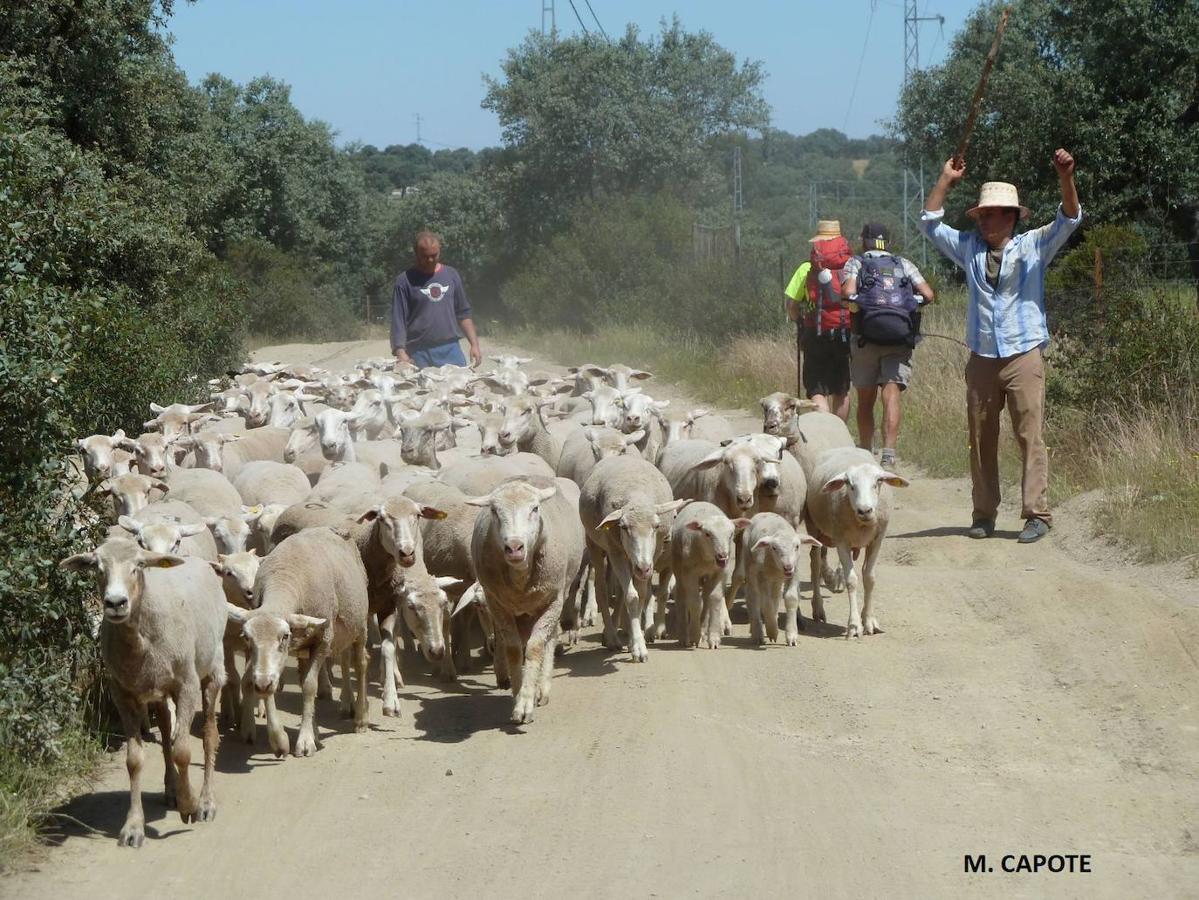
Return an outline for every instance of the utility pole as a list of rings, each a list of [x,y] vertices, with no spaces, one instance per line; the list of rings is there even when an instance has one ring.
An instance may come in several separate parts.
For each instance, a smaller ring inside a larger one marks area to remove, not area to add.
[[[740,222],[743,209],[742,184],[741,147],[735,143],[733,157],[733,200],[734,240],[735,250],[739,255],[740,247]]]
[[[555,0],[541,0],[542,4],[541,15],[541,30],[543,35],[547,35],[547,21],[549,25],[549,29],[548,33],[552,43],[556,43],[556,21]]]
[[[419,145],[423,145],[421,130],[422,119],[421,115],[418,111],[414,116],[416,127],[416,143]]]
[[[919,16],[917,0],[904,0],[904,65],[903,88],[908,87],[911,76],[920,69],[919,50],[919,26],[921,22],[936,21],[943,28],[945,19],[943,15]],[[905,151],[903,174],[903,232],[905,253],[910,253],[909,234],[917,215],[912,212],[912,202],[917,203],[922,211],[925,196],[923,159],[919,160],[917,173],[912,171]],[[922,264],[927,265],[927,242],[921,240]]]

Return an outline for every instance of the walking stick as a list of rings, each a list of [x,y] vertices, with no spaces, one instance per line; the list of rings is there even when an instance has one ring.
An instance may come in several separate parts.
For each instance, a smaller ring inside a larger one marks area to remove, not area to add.
[[[972,99],[971,105],[962,135],[953,158],[956,168],[964,167],[964,159],[990,74],[996,59],[1001,39],[1011,11],[1010,7],[1005,7],[1001,15],[993,43],[984,62],[980,78]]]

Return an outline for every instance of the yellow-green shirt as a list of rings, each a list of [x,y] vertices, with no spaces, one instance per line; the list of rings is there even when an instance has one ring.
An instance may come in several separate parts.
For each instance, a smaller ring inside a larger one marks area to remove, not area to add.
[[[784,291],[785,295],[794,301],[799,301],[802,295],[806,300],[806,282],[811,266],[810,261],[804,261],[797,269]]]

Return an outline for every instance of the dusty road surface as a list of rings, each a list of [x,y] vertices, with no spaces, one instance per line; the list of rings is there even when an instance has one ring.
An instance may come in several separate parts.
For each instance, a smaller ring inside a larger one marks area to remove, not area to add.
[[[1132,568],[1090,538],[1084,515],[1066,508],[1049,540],[1025,548],[1014,543],[1015,511],[1006,510],[1003,537],[977,543],[960,535],[970,510],[966,482],[916,479],[899,500],[878,573],[882,634],[847,643],[845,594],[831,598],[828,626],[809,625],[798,647],[751,648],[741,607],[734,636],[719,651],[677,649],[674,640],[652,646],[647,665],[603,649],[596,628],[556,665],[552,701],[529,727],[507,726],[511,700],[479,666],[450,687],[439,684],[416,658],[406,658],[402,720],[381,717],[376,665],[372,665],[371,733],[355,735],[327,700],[317,708],[324,746],[313,759],[273,759],[262,726],[254,749],[227,735],[218,756],[218,816],[214,823],[187,827],[161,804],[161,755],[147,753],[147,841],[140,851],[117,848],[116,835],[127,809],[127,780],[118,754],[91,793],[63,808],[91,831],[63,819],[64,840],[37,860],[38,870],[0,882],[0,893],[22,897],[527,897],[799,897],[1169,897],[1199,894],[1199,589],[1174,569]],[[257,357],[340,365],[387,352],[383,342],[265,348]],[[1004,874],[1006,854],[1087,854],[1090,874]],[[281,703],[293,740],[300,703],[293,678]],[[964,854],[985,854],[990,873],[964,875]],[[650,382],[652,395],[686,400],[669,386]]]

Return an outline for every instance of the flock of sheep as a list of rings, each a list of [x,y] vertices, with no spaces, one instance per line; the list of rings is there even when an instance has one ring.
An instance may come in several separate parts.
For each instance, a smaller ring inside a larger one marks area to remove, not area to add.
[[[825,621],[821,586],[849,592],[848,638],[879,630],[872,606],[875,563],[888,522],[891,487],[908,484],[855,446],[843,421],[785,393],[762,398],[763,431],[739,436],[724,418],[652,399],[642,385],[653,376],[621,365],[573,367],[569,378],[527,373],[524,358],[500,356],[488,374],[455,367],[420,370],[374,359],[339,377],[310,366],[251,365],[213,392],[211,404],[158,406],[141,437],[94,435],[77,441],[91,489],[111,496],[114,516],[107,541],[61,565],[97,575],[103,605],[98,627],[102,657],[126,735],[131,804],[119,843],[139,847],[145,837],[140,791],[143,739],[151,708],[163,733],[167,806],[176,805],[185,821],[210,821],[216,813],[212,776],[219,733],[217,713],[252,744],[261,704],[271,748],[280,757],[290,748],[274,704],[289,656],[296,658],[304,703],[294,755],[316,752],[315,699],[328,691],[331,664],[339,663],[343,713],[366,731],[368,646],[376,624],[380,644],[383,715],[399,715],[397,636],[452,680],[477,644],[493,661],[498,686],[512,688],[512,722],[528,723],[549,697],[554,654],[576,643],[580,627],[602,620],[605,646],[646,662],[649,642],[668,637],[667,605],[673,601],[673,635],[683,646],[717,648],[731,629],[730,609],[743,589],[754,642],[777,641],[781,606],[787,644],[798,643],[801,548],[809,544],[813,619]],[[204,779],[198,798],[189,781],[190,725],[203,712]],[[836,547],[840,570],[829,564],[827,547]]]

